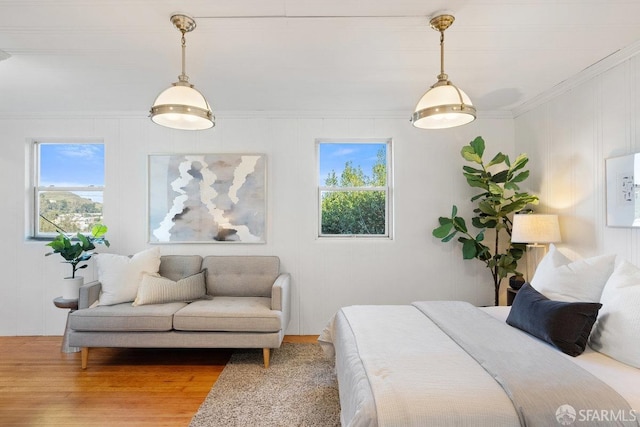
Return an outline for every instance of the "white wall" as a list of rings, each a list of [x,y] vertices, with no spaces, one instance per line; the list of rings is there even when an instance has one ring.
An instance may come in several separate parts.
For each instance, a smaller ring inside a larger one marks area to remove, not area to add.
[[[528,181],[530,189],[538,193],[543,204],[541,211],[559,213],[563,245],[580,257],[604,253],[615,253],[640,266],[640,230],[627,228],[611,228],[606,226],[605,159],[640,151],[640,57],[636,54],[616,65],[597,74],[588,80],[536,106],[515,119],[515,151],[529,153],[532,179]]]
[[[199,132],[174,131],[152,124],[147,118],[116,115],[105,118],[93,118],[86,113],[74,116],[36,115],[25,117],[0,117],[0,132],[4,206],[0,213],[0,261],[4,277],[0,283],[0,335],[62,335],[66,312],[53,306],[52,299],[61,294],[60,278],[66,275],[68,267],[53,257],[43,257],[47,250],[42,242],[25,241],[29,222],[24,206],[30,195],[27,184],[30,172],[26,149],[32,138],[102,138],[106,146],[105,222],[109,227],[110,253],[130,254],[148,247],[146,230],[147,178],[147,155],[151,153],[253,152],[266,153],[268,157],[268,218],[267,243],[263,245],[227,245],[217,244],[161,245],[162,254],[272,254],[280,256],[283,270],[291,273],[293,280],[293,314],[288,334],[318,334],[328,319],[339,307],[351,304],[394,304],[423,299],[462,299],[477,304],[493,304],[491,276],[477,260],[463,262],[458,244],[443,244],[430,235],[438,216],[448,214],[453,203],[458,204],[463,212],[469,213],[468,200],[474,193],[462,178],[460,148],[479,134],[487,141],[487,157],[499,151],[512,154],[514,129],[511,118],[484,118],[461,128],[439,131],[415,130],[404,116],[349,116],[298,114],[219,114],[215,129]],[[344,240],[316,240],[316,179],[315,138],[392,138],[394,153],[394,239],[390,241]],[[96,277],[92,266],[82,273],[88,280]]]

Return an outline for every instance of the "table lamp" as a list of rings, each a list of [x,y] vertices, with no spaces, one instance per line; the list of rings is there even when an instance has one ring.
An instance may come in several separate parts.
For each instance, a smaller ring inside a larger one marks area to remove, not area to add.
[[[547,244],[561,241],[558,216],[554,214],[516,214],[513,218],[513,222],[511,240],[512,243],[526,243],[526,261],[527,265],[526,280],[530,281],[540,261],[547,251]]]

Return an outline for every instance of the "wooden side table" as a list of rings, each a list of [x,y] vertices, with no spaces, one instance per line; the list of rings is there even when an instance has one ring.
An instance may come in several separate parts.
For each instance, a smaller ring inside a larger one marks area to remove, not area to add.
[[[507,290],[507,306],[511,306],[513,302],[518,291],[518,290],[508,287]]]
[[[81,351],[79,347],[73,347],[69,346],[68,340],[69,322],[69,313],[70,313],[78,309],[78,299],[65,299],[61,297],[58,297],[53,300],[54,305],[59,308],[69,309],[71,311],[67,314],[67,318],[61,349],[61,351],[65,353],[73,353]]]

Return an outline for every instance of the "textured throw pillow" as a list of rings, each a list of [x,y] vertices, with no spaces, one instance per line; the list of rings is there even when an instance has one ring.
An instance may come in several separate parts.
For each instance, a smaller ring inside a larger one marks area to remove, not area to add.
[[[133,305],[136,306],[148,304],[159,304],[173,302],[190,302],[195,300],[204,298],[206,294],[205,271],[201,272],[176,281],[167,278],[150,275],[144,275],[141,283],[138,289],[137,295]]]
[[[615,255],[604,255],[572,261],[559,251],[552,243],[548,252],[539,264],[531,281],[531,285],[540,293],[553,300],[575,302],[599,302],[602,291],[609,277],[613,271],[615,263]]]
[[[601,299],[603,306],[590,339],[590,346],[595,350],[605,354],[621,362],[640,368],[640,269],[627,261],[622,261],[616,268],[604,288]]]
[[[591,330],[601,307],[601,303],[551,301],[528,284],[525,284],[517,293],[506,321],[509,324],[551,344],[565,353],[572,356],[579,355],[585,350]]]
[[[99,299],[99,305],[112,305],[132,301],[136,298],[138,287],[142,280],[143,274],[157,275],[160,264],[160,249],[156,247],[138,253],[130,257],[121,255],[101,253],[96,255],[96,264],[98,272],[98,279],[101,283],[102,289]]]

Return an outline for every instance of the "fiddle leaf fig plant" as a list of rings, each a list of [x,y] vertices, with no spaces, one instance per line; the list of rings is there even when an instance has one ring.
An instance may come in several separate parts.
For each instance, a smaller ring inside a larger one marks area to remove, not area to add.
[[[57,236],[50,242],[45,245],[50,247],[54,250],[44,255],[47,256],[58,253],[64,258],[63,262],[71,264],[72,272],[71,278],[76,278],[76,270],[87,268],[88,264],[81,264],[82,262],[87,261],[96,253],[92,251],[96,248],[95,244],[103,244],[109,248],[110,244],[105,235],[108,229],[106,225],[102,224],[95,224],[92,228],[88,236],[78,232],[75,237],[77,241],[72,243],[73,236],[66,234],[59,230]]]
[[[432,231],[433,236],[446,243],[458,236],[457,240],[461,245],[463,259],[477,259],[483,262],[490,271],[492,276],[494,287],[495,305],[499,304],[499,292],[501,280],[509,274],[520,274],[517,270],[517,264],[525,252],[526,245],[511,243],[510,238],[512,230],[512,215],[524,210],[528,204],[538,204],[538,197],[529,193],[520,191],[519,184],[528,178],[530,172],[524,169],[528,162],[528,155],[521,154],[512,162],[508,156],[500,152],[486,163],[483,159],[486,144],[480,135],[461,149],[461,156],[473,166],[463,165],[463,174],[471,187],[479,189],[480,193],[471,197],[471,202],[475,203],[471,224],[476,231],[469,229],[464,218],[458,216],[458,208],[454,204],[450,217],[439,217],[439,226]],[[490,229],[494,230],[490,243],[485,241],[486,232]],[[505,234],[508,239],[502,238]]]

